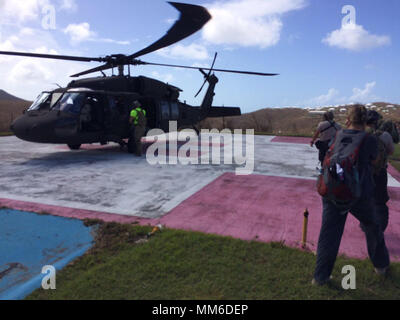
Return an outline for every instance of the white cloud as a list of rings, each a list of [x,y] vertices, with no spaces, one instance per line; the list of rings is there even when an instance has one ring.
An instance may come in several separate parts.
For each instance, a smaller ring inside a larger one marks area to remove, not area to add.
[[[383,36],[371,34],[360,25],[353,23],[345,24],[340,28],[342,29],[335,30],[328,34],[322,41],[330,46],[353,51],[360,51],[374,48],[389,45],[391,44],[391,40],[390,36],[382,35]]]
[[[4,23],[20,23],[37,19],[38,18],[42,8],[50,4],[50,0],[26,0],[22,1],[10,0],[0,0],[0,20]]]
[[[69,75],[79,72],[89,67],[87,64],[76,62],[45,59],[31,58],[11,56],[0,56],[0,88],[25,99],[30,100],[34,99],[41,91],[50,89],[54,87],[53,83],[58,83],[65,86],[70,80]],[[13,31],[16,28],[8,27],[5,34],[9,35],[0,40],[0,51],[15,51],[39,53],[52,54],[58,54],[61,52],[64,54],[79,55],[81,52],[73,52],[66,50],[60,48],[50,32],[38,29],[24,28]]]
[[[169,18],[164,20],[165,22],[166,23],[170,25],[171,25],[177,20],[173,18]]]
[[[131,41],[120,41],[107,38],[99,38],[96,32],[92,31],[89,23],[85,22],[78,24],[70,24],[62,31],[70,37],[71,44],[76,45],[82,42],[87,41],[97,42],[112,43],[122,45],[129,45]]]
[[[173,75],[168,73],[169,74],[161,74],[156,71],[152,71],[154,72],[151,72],[152,77],[156,78],[161,81],[168,83],[170,83],[174,81],[174,79]]]
[[[201,60],[205,60],[209,58],[208,52],[205,46],[193,43],[186,46],[181,44],[177,44],[177,45],[157,51],[158,54],[166,57],[184,59]]]
[[[125,41],[121,41],[107,38],[99,38],[95,39],[90,39],[90,41],[100,42],[111,43],[121,45],[130,45],[131,42],[126,40]]]
[[[376,86],[376,82],[368,82],[363,89],[357,88],[352,88],[352,95],[349,97],[340,95],[338,90],[334,88],[329,89],[328,93],[319,96],[311,99],[305,102],[305,105],[310,106],[325,106],[334,104],[338,103],[342,104],[343,103],[349,103],[350,101],[354,101],[358,103],[365,103],[375,101],[380,98],[373,94],[373,91]]]
[[[48,82],[54,75],[52,71],[45,66],[42,62],[37,59],[36,60],[32,59],[25,59],[27,60],[22,60],[15,64],[10,73],[9,80],[14,83],[22,83],[20,82],[29,83],[39,81]]]
[[[362,102],[360,103],[368,102],[377,98],[376,96],[372,94],[372,92],[376,85],[376,82],[370,82],[365,85],[364,89],[354,88],[353,90],[353,94],[349,99],[349,100],[353,101]]]
[[[338,89],[330,88],[327,94],[321,95],[312,99],[309,100],[307,104],[318,105],[325,105],[334,101],[334,99],[338,97],[339,93]]]
[[[208,41],[215,44],[223,44],[245,46],[257,46],[261,48],[265,48],[275,45],[279,42],[283,24],[281,19],[283,14],[295,10],[303,9],[306,5],[306,0],[233,0],[235,1],[216,2],[207,6],[213,18],[203,29],[203,38]]]
[[[71,24],[69,25],[63,30],[65,34],[66,34],[71,37],[70,38],[72,43],[75,44],[92,39],[96,36],[96,33],[90,30],[90,24],[86,22],[82,22],[84,23],[76,24]]]
[[[60,4],[59,9],[65,11],[70,11],[74,12],[76,11],[78,7],[75,0],[59,0]]]

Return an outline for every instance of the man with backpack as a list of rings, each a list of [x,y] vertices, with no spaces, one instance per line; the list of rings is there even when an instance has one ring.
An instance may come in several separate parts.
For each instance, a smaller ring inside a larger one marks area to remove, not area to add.
[[[329,111],[324,113],[323,118],[323,122],[319,123],[317,130],[314,135],[310,143],[311,147],[313,147],[314,143],[319,151],[319,160],[322,166],[325,155],[329,148],[329,144],[331,140],[336,136],[337,131],[341,130],[341,126],[334,121],[334,116],[333,112]]]
[[[388,224],[389,210],[387,204],[389,198],[387,186],[388,182],[387,168],[388,164],[388,156],[394,153],[394,147],[393,138],[390,132],[381,130],[383,129],[390,130],[391,126],[384,123],[379,128],[377,124],[381,121],[382,117],[379,113],[371,109],[368,113],[367,125],[370,129],[370,133],[376,137],[378,142],[378,157],[373,163],[373,175],[375,183],[375,202],[377,215],[380,219],[383,232],[386,230]]]
[[[367,113],[365,106],[355,104],[348,114],[347,129],[339,131],[326,155],[318,182],[318,191],[322,197],[323,208],[321,229],[318,243],[316,267],[312,284],[325,285],[330,279],[339,249],[347,217],[349,212],[359,220],[365,233],[369,256],[375,268],[375,272],[381,275],[386,274],[390,263],[389,254],[386,246],[382,229],[375,213],[374,192],[374,183],[372,171],[372,163],[377,157],[378,150],[376,137],[366,133]]]

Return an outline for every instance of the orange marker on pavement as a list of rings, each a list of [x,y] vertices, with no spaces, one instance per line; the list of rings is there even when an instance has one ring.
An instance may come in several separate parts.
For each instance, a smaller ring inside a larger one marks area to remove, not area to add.
[[[307,238],[307,236],[308,220],[309,214],[308,209],[306,209],[304,213],[303,227],[302,242],[302,248],[304,249],[306,248]]]

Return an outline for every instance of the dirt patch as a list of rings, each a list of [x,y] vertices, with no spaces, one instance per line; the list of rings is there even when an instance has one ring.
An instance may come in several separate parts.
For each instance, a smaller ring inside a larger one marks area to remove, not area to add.
[[[94,254],[104,249],[113,251],[117,251],[123,246],[127,244],[132,245],[137,245],[146,242],[148,233],[151,231],[151,227],[144,227],[138,230],[138,228],[133,228],[132,225],[126,224],[110,223],[106,223],[102,221],[98,220],[84,220],[85,226],[90,227],[94,227],[94,232],[95,244],[88,252],[88,254]]]

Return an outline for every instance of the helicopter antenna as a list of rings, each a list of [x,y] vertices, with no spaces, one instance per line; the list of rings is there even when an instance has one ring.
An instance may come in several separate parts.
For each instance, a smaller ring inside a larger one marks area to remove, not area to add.
[[[59,88],[63,88],[57,83],[52,83],[55,85],[59,87]]]

